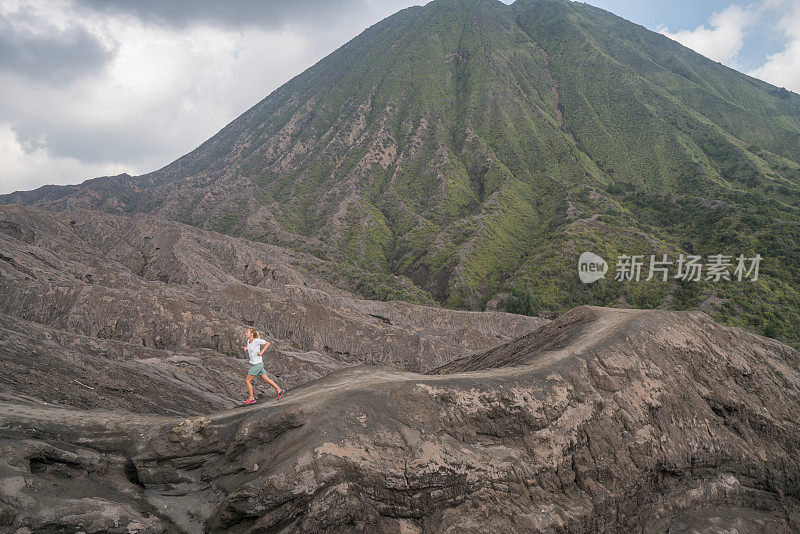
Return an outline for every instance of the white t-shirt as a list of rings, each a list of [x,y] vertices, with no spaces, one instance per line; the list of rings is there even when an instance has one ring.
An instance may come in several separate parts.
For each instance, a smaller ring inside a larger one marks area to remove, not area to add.
[[[249,357],[250,364],[253,365],[260,363],[262,363],[262,357],[258,353],[261,349],[266,343],[266,340],[259,338],[254,338],[252,342],[247,342],[247,349]]]

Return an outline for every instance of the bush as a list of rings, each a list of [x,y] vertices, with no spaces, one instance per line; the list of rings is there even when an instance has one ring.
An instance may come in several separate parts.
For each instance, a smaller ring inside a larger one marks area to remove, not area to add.
[[[537,314],[542,307],[541,298],[537,295],[532,294],[526,291],[521,290],[513,286],[510,290],[511,295],[507,307],[507,312],[512,313],[532,316]]]

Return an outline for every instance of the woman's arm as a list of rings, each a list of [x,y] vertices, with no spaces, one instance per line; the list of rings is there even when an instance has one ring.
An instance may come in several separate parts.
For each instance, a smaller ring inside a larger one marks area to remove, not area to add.
[[[264,345],[262,349],[258,354],[259,356],[263,354],[271,343],[265,340],[263,341],[265,341]]]

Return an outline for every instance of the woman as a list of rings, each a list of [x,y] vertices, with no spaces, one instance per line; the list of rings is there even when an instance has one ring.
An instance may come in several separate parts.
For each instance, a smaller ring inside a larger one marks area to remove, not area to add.
[[[258,337],[258,331],[251,327],[246,331],[247,345],[243,347],[248,353],[251,367],[245,380],[249,397],[243,404],[251,404],[255,402],[252,380],[257,376],[261,376],[263,380],[277,390],[277,399],[280,399],[286,389],[280,387],[272,380],[268,377],[263,365],[262,355],[271,343]]]

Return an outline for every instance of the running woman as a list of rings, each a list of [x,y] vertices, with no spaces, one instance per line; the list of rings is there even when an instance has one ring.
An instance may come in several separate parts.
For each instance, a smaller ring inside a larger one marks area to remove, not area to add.
[[[272,380],[268,377],[263,365],[262,355],[271,343],[258,337],[258,333],[256,329],[251,327],[246,331],[247,345],[243,347],[248,353],[251,366],[247,376],[245,380],[249,397],[243,404],[251,404],[256,402],[254,396],[252,381],[256,376],[261,376],[262,380],[277,390],[277,399],[280,399],[286,389],[280,387]]]

